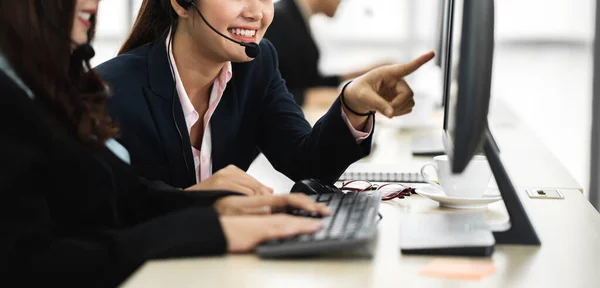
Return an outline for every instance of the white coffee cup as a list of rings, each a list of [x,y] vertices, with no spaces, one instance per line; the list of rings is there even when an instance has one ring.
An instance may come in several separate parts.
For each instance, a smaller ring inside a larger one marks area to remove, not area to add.
[[[480,198],[485,192],[489,184],[492,174],[486,156],[475,155],[464,171],[459,174],[452,174],[452,172],[449,159],[447,155],[442,155],[434,157],[434,162],[430,162],[423,165],[421,169],[421,174],[425,180],[429,183],[436,185],[444,191],[447,196],[465,198]],[[427,167],[433,167],[436,172],[439,184],[432,180],[430,176],[425,172]]]

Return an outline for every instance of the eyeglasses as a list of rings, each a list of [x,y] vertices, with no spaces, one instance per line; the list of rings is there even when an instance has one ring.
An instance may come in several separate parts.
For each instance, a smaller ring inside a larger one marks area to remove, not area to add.
[[[377,190],[382,192],[382,200],[386,201],[391,200],[397,198],[402,199],[406,196],[410,196],[413,194],[417,194],[413,188],[403,185],[399,183],[390,183],[379,185],[370,183],[370,182],[362,180],[348,180],[350,181],[343,182],[340,190],[345,191],[361,192],[372,191]]]

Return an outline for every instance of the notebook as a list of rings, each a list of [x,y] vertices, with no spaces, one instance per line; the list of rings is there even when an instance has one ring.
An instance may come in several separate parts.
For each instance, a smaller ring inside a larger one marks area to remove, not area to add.
[[[368,163],[357,162],[348,167],[348,168],[339,178],[340,181],[355,180],[359,180],[377,182],[392,182],[415,183],[426,183],[419,171],[403,171],[396,165],[379,165]]]

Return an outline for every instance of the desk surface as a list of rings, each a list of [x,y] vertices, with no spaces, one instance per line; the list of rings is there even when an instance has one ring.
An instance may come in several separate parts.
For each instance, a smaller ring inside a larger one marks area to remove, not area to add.
[[[497,245],[493,256],[487,260],[495,264],[496,272],[489,277],[479,281],[452,280],[419,276],[420,269],[435,257],[425,256],[403,256],[398,249],[398,228],[406,213],[457,213],[452,210],[439,208],[436,202],[417,195],[380,205],[383,218],[380,222],[376,248],[373,260],[364,259],[278,260],[262,260],[252,255],[239,255],[208,258],[148,262],[124,287],[323,287],[396,287],[407,285],[411,287],[437,286],[452,287],[600,287],[600,280],[597,275],[600,264],[600,216],[578,190],[562,190],[565,200],[532,200],[521,196],[543,244],[537,247]],[[485,217],[495,222],[505,220],[503,202],[497,202],[488,208]]]
[[[494,263],[496,270],[494,274],[480,281],[453,280],[419,276],[420,269],[435,257],[425,256],[403,256],[398,249],[399,227],[408,213],[459,213],[464,211],[439,208],[438,203],[418,195],[381,204],[381,212],[384,219],[380,221],[374,257],[370,259],[351,259],[262,260],[254,255],[231,255],[220,257],[159,261],[151,261],[142,266],[122,287],[370,287],[395,287],[407,285],[414,287],[432,286],[457,287],[600,287],[600,279],[597,275],[600,264],[600,216],[581,192],[581,187],[551,153],[534,137],[518,126],[500,127],[493,130],[502,153],[502,158],[513,180],[518,186],[519,195],[542,242],[542,246],[531,246],[497,245],[493,256],[485,259]],[[413,136],[424,132],[420,130],[400,129],[378,125],[377,140],[378,146],[366,160],[375,163],[400,163],[408,169],[417,169],[431,158],[425,157],[411,157],[410,142]],[[566,198],[560,200],[530,199],[523,190],[532,187],[546,187],[559,188]],[[491,223],[500,223],[508,221],[503,201],[489,205],[485,218]],[[269,172],[263,172],[258,179],[269,184]]]

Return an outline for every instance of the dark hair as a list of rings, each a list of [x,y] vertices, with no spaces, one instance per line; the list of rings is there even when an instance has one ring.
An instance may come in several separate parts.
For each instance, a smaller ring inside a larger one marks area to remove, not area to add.
[[[107,113],[106,106],[108,95],[107,87],[90,68],[88,61],[84,61],[72,55],[73,44],[70,39],[75,13],[76,0],[19,0],[17,1],[0,1],[0,51],[23,81],[43,103],[56,113],[58,119],[74,135],[83,142],[103,143],[107,139],[116,136],[117,130]],[[95,17],[91,18],[93,25],[89,36],[92,37],[95,24]]]
[[[126,40],[120,49],[119,55],[139,47],[153,42],[166,36],[172,24],[176,25],[178,16],[171,5],[171,0],[143,0],[143,1],[132,29]]]

